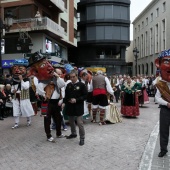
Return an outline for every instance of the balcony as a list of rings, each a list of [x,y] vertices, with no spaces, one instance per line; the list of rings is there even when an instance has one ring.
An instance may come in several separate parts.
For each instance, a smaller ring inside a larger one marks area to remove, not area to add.
[[[42,5],[46,7],[51,11],[55,11],[56,13],[56,11],[60,12],[64,12],[65,8],[65,4],[64,4],[63,0],[37,0],[38,2],[42,4]]]
[[[54,4],[60,9],[63,11],[64,11],[65,7],[64,6],[64,2],[61,0],[49,0]]]
[[[36,18],[32,18],[24,19],[14,20],[13,23],[14,23],[10,31],[10,33],[19,32],[22,28],[22,30],[31,31],[41,31],[46,30],[51,32],[55,34],[61,38],[63,38],[65,34],[64,30],[65,29],[47,17],[43,17],[41,22],[39,20],[38,22]]]

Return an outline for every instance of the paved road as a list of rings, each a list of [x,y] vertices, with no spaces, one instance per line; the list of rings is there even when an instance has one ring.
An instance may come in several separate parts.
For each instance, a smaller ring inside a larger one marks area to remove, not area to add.
[[[85,124],[86,135],[85,146],[78,146],[79,138],[69,140],[64,138],[58,139],[56,143],[47,142],[43,127],[43,118],[39,116],[33,117],[31,128],[26,126],[26,119],[22,118],[21,121],[20,128],[12,130],[11,128],[14,122],[13,118],[9,117],[3,121],[0,121],[0,170],[72,170],[78,169],[85,170],[137,170],[141,161],[142,156],[151,133],[153,130],[159,118],[159,112],[158,105],[154,104],[153,98],[150,98],[150,104],[146,105],[140,109],[140,116],[137,118],[129,118],[123,117],[123,123],[109,124],[104,126],[100,126],[97,124],[91,124],[89,119]],[[69,135],[70,133],[70,129],[67,130],[64,134]],[[116,105],[120,110],[120,102]],[[55,131],[52,131],[53,136],[55,136]]]

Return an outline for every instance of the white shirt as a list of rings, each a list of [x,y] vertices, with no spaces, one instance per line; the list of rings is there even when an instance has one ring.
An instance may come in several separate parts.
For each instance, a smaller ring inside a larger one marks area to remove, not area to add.
[[[162,105],[167,106],[168,102],[163,99],[162,99],[160,91],[159,91],[157,87],[157,91],[155,96],[155,100],[156,100],[158,104]],[[170,82],[167,82],[167,84],[170,90]],[[163,79],[162,81],[164,81]],[[166,81],[165,80],[165,82],[166,82]]]
[[[106,77],[105,76],[106,88],[107,92],[111,94],[112,95],[114,95],[114,92],[111,86],[109,79]],[[93,90],[93,86],[91,82],[90,86],[92,86],[89,88]]]

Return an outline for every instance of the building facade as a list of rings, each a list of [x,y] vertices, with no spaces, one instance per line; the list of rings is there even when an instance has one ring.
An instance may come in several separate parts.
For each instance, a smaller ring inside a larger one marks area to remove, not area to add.
[[[139,55],[137,61],[137,72],[138,74],[151,75],[156,73],[155,60],[158,56],[160,52],[166,49],[170,49],[170,31],[169,33],[170,27],[170,13],[169,9],[170,5],[170,1],[168,0],[154,0],[139,14],[133,22],[133,48],[137,47],[139,51]],[[135,64],[133,69],[135,75],[135,69],[136,65]]]
[[[77,40],[75,37],[75,32],[77,28],[77,21],[74,13],[77,7],[77,3],[74,2],[74,0],[14,0],[9,0],[7,1],[3,0],[0,2],[1,6],[0,12],[2,20],[4,20],[4,16],[8,11],[12,11],[12,12],[15,17],[13,20],[13,24],[9,31],[5,33],[4,40],[3,39],[4,45],[4,50],[2,56],[2,66],[5,72],[9,67],[8,60],[11,60],[19,58],[23,58],[23,54],[32,53],[39,51],[43,53],[54,53],[52,57],[55,61],[59,61],[62,59],[68,59],[68,48],[77,46]],[[33,45],[32,50],[29,50],[28,45],[31,41]],[[19,52],[17,48],[18,44],[20,45],[21,49]],[[37,17],[37,12],[38,10],[41,16]],[[3,67],[3,62],[5,64]]]
[[[127,65],[125,61],[126,48],[130,45],[130,0],[87,0],[80,0],[77,5],[77,18],[78,22],[77,35],[77,53],[75,59],[76,64],[80,66],[89,67],[106,67],[108,75],[113,73],[122,74],[127,73]]]

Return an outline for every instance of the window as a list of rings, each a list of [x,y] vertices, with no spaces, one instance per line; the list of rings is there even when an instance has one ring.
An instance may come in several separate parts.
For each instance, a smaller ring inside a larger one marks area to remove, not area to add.
[[[67,9],[67,0],[63,0],[65,9]]]
[[[162,37],[161,35],[162,39],[162,50],[165,50],[166,47],[165,42],[166,44],[165,40],[166,42],[165,32],[166,34],[165,30],[166,32],[165,27],[165,20],[166,19],[162,20]]]
[[[148,16],[146,19],[146,27],[148,24]]]
[[[109,48],[105,48],[101,49],[102,48],[96,50],[96,58],[101,59],[105,59],[109,58],[116,59],[120,59],[120,53],[116,54],[118,53],[115,53],[115,49]]]
[[[46,39],[46,43],[45,48],[46,46],[46,51],[47,53],[51,53],[52,51],[52,41],[47,38]]]
[[[158,24],[156,24],[155,29],[155,52],[157,53],[159,50],[158,46],[159,48],[159,43],[158,39],[159,41],[158,32]]]
[[[6,15],[7,11],[12,11],[12,12],[15,17],[15,19],[23,19],[30,18],[34,18],[36,11],[37,13],[38,8],[34,5],[22,5],[24,6],[14,7],[6,8],[5,7],[4,12]],[[26,11],[28,12],[25,12]]]
[[[156,11],[156,17],[159,17],[159,8],[157,8]]]
[[[146,30],[145,35],[145,56],[149,55],[148,54],[148,32]]]
[[[166,10],[166,2],[164,2],[163,5],[163,12],[167,11]]]
[[[140,31],[140,25],[138,25],[138,31]]]
[[[77,11],[75,7],[74,10],[74,17],[77,18]]]
[[[151,13],[151,23],[153,20],[153,13]]]
[[[153,30],[154,29],[150,28],[150,54],[152,54],[153,50]]]
[[[62,18],[61,20],[61,27],[63,27],[65,32],[67,33],[67,22],[65,22]]]
[[[144,28],[144,21],[142,21],[142,28]]]
[[[135,27],[135,35],[137,33],[137,29]]]
[[[77,38],[77,31],[78,30],[74,29],[74,38]]]

